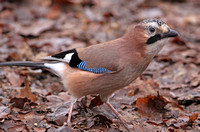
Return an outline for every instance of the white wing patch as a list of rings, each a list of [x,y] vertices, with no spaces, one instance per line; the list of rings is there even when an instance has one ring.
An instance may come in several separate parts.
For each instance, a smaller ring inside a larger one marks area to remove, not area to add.
[[[64,68],[65,70],[65,63],[59,62],[61,63],[45,63],[44,65],[49,68],[51,69],[57,73],[59,74],[57,75],[62,75],[63,73]]]
[[[75,53],[68,53],[70,54],[66,54],[64,58],[67,62],[70,62],[71,59],[73,54]]]

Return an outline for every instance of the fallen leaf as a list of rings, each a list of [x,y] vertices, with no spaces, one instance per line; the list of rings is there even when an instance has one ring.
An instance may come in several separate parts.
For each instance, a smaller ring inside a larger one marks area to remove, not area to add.
[[[57,37],[53,36],[49,38],[42,38],[38,40],[33,40],[29,41],[29,44],[31,47],[40,48],[40,50],[50,53],[53,53],[66,49],[66,47],[74,43],[73,39],[72,39],[69,37]]]
[[[64,105],[64,103],[70,102],[70,98],[69,100],[65,100],[61,97],[57,95],[49,95],[47,96],[46,97],[47,101],[48,99],[47,106],[49,107],[46,107],[52,110],[50,111],[54,111],[59,107]]]
[[[64,124],[66,122],[67,118],[66,114],[67,115],[69,110],[70,109],[65,106],[61,106],[59,107],[52,113],[51,114],[47,114],[46,119],[49,121],[54,122],[58,125],[60,126]]]
[[[187,42],[182,38],[178,37],[176,37],[172,39],[172,42],[177,44],[180,45],[186,45]]]
[[[97,106],[104,104],[103,103],[99,96],[96,96],[93,100],[92,99],[90,104],[89,107],[90,108]]]
[[[57,5],[53,5],[50,9],[48,13],[46,15],[47,18],[52,19],[56,19],[60,16],[61,10],[60,12],[60,7]]]
[[[22,98],[26,98],[30,100],[32,101],[30,102],[33,102],[37,100],[36,95],[35,95],[31,92],[31,88],[29,87],[29,83],[27,79],[25,81],[25,86],[22,90],[21,88],[20,95],[19,97]]]
[[[106,123],[110,123],[109,124],[113,122],[105,116],[100,114],[97,115],[93,117],[95,118],[99,118],[102,122]]]
[[[43,118],[44,120],[45,115],[40,115],[33,112],[30,112],[26,114],[19,114],[17,115],[18,119],[19,119],[27,125],[29,129],[35,128],[36,127],[40,127],[38,128],[42,127],[45,128],[47,127],[48,129],[48,124],[47,126],[45,122],[44,124]]]
[[[198,113],[196,112],[195,112],[189,117],[189,121],[185,124],[184,124],[179,127],[183,128],[187,127],[187,126],[192,124],[198,117]]]
[[[155,113],[160,111],[160,110],[164,109],[164,108],[167,104],[168,103],[166,99],[165,99],[161,96],[155,96],[149,95],[147,96],[142,98],[138,98],[136,102],[136,107],[138,108],[138,112],[144,115],[149,116]]]
[[[28,132],[28,131],[25,124],[24,123],[20,121],[19,123],[19,121],[17,122],[12,120],[8,120],[4,122],[5,123],[0,124],[0,130],[3,130],[9,132],[19,131]]]
[[[198,113],[196,112],[194,112],[190,117],[188,122],[191,123],[193,123],[198,117]]]
[[[56,3],[64,4],[68,5],[69,3],[69,5],[73,4],[77,4],[77,5],[81,4],[84,0],[52,0]]]
[[[17,97],[13,98],[10,100],[11,101],[9,102],[14,104],[11,106],[21,109],[23,109],[25,105],[25,103],[30,103],[30,100],[26,98],[15,98]]]
[[[20,23],[13,23],[9,25],[16,31],[14,32],[16,32],[22,35],[27,36],[31,35],[32,36],[38,36],[43,32],[52,28],[54,24],[54,22],[50,20],[46,19],[39,19],[31,23],[31,25],[23,25]]]
[[[52,131],[61,132],[74,132],[74,130],[69,126],[65,124],[64,125],[60,127],[55,130]]]
[[[5,117],[6,119],[6,117],[10,112],[10,108],[5,106],[0,106],[0,123]]]
[[[5,73],[7,74],[5,74],[12,86],[19,86],[23,83],[24,79],[24,77],[22,77],[16,73],[13,69],[8,69],[10,70],[6,69],[5,68]]]

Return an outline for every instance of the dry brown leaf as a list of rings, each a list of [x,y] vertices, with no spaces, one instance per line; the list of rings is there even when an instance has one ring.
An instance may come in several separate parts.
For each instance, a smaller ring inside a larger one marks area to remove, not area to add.
[[[32,101],[30,102],[33,102],[37,100],[36,95],[31,92],[31,88],[29,87],[29,83],[27,79],[25,81],[25,87],[22,89],[21,89],[19,97],[22,98],[26,98],[30,100]]]
[[[91,108],[97,106],[104,104],[103,103],[99,96],[97,96],[92,100],[91,101],[91,102],[89,106]]]
[[[50,10],[46,15],[47,18],[52,19],[56,19],[60,16],[61,10],[60,12],[60,7],[57,5],[53,5],[50,9]]]
[[[46,127],[43,125],[45,125],[43,121],[41,120],[43,120],[45,116],[43,115],[39,115],[33,112],[30,112],[26,114],[18,114],[17,116],[20,120],[26,124],[27,124],[27,125],[31,130],[31,128],[40,127]]]
[[[188,122],[187,123],[180,126],[182,128],[184,128],[193,123],[198,117],[198,113],[196,112],[194,112],[190,117]]]
[[[60,126],[64,124],[66,122],[67,118],[67,116],[66,116],[68,113],[69,109],[65,106],[61,106],[59,107],[52,113],[46,115],[46,119],[49,121],[54,122],[58,125]]]
[[[188,122],[191,123],[193,123],[198,117],[198,113],[196,112],[194,112],[190,117]]]
[[[11,106],[21,109],[23,109],[25,105],[25,103],[30,103],[30,100],[26,98],[15,98],[17,97],[13,98],[10,100],[11,101],[9,102],[14,104]]]
[[[82,0],[53,0],[54,2],[62,4],[67,4],[65,5],[72,4],[80,4],[80,3],[84,1]]]
[[[17,122],[12,120],[8,120],[4,122],[5,123],[0,124],[0,130],[5,130],[3,131],[12,132],[17,131],[20,132],[18,131],[24,132],[28,132],[28,131],[25,124],[23,122],[19,121]]]
[[[16,32],[22,35],[27,36],[31,35],[34,36],[38,36],[43,32],[52,28],[54,24],[54,22],[50,20],[46,19],[39,19],[37,20],[32,22],[31,25],[24,25],[21,23],[13,23],[9,25],[16,31],[14,32]]]
[[[138,112],[142,114],[143,115],[149,116],[150,115],[154,113],[158,112],[162,109],[164,109],[165,105],[167,105],[168,102],[161,96],[155,96],[149,95],[147,96],[142,98],[138,98],[136,102],[136,107],[138,108]]]
[[[5,72],[7,74],[5,74],[12,86],[19,86],[23,83],[24,79],[24,77],[22,77],[15,72],[13,72],[15,71],[11,69],[9,70],[6,69]]]
[[[0,106],[0,122],[3,118],[7,118],[6,117],[10,112],[10,108],[5,106]]]

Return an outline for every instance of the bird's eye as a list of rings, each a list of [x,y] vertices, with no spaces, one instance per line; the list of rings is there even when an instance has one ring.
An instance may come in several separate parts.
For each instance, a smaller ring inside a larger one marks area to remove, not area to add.
[[[148,29],[150,33],[154,33],[155,32],[155,28],[150,26]]]

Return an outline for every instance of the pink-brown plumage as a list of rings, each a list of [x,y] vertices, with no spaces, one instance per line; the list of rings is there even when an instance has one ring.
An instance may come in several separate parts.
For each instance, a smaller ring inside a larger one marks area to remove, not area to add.
[[[75,101],[83,96],[94,94],[99,94],[103,102],[106,103],[121,121],[124,125],[126,123],[122,118],[112,106],[108,100],[110,95],[117,90],[122,88],[128,85],[134,81],[147,67],[155,55],[161,50],[164,45],[166,40],[165,38],[173,37],[177,36],[177,32],[170,29],[168,25],[162,21],[157,19],[150,19],[138,24],[130,29],[125,35],[120,38],[114,40],[99,44],[90,46],[85,48],[79,48],[72,50],[67,51],[42,59],[49,60],[46,62],[35,63],[31,62],[8,62],[0,63],[0,66],[16,66],[37,67],[46,68],[60,76],[66,89],[70,92],[72,97],[68,119],[68,123],[70,122],[73,105]],[[97,72],[92,68],[96,68]]]

